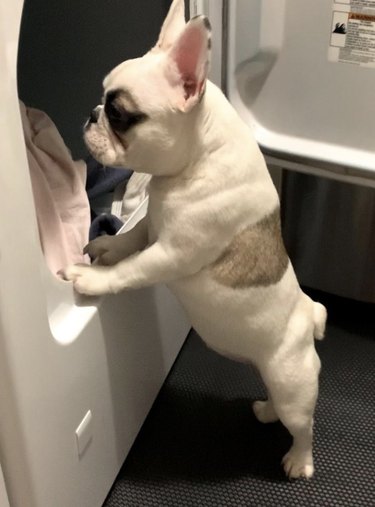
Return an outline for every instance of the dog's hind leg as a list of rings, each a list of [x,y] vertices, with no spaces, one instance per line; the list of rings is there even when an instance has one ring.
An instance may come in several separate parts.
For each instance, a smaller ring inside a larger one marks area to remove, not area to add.
[[[292,358],[288,357],[279,357],[276,364],[268,365],[265,372],[260,371],[272,398],[274,411],[293,437],[293,445],[283,459],[284,470],[289,478],[312,477],[314,471],[312,451],[313,427],[313,418],[318,392],[318,378],[320,367],[320,361],[312,345],[303,352],[298,354]],[[264,411],[271,413],[270,405],[263,406]]]
[[[271,423],[277,421],[279,418],[275,410],[273,402],[269,394],[267,401],[255,401],[253,404],[253,410],[255,415],[260,422],[265,423]]]

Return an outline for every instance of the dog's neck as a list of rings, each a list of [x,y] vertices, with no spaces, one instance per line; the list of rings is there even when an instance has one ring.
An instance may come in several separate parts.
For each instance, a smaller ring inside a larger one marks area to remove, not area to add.
[[[214,164],[215,159],[222,159],[223,155],[223,151],[228,152],[233,149],[232,144],[238,140],[238,136],[247,135],[244,131],[245,126],[218,87],[212,83],[208,81],[205,92],[200,102],[189,115],[184,134],[184,147],[179,154],[179,161],[173,174],[168,175],[174,177],[192,177],[194,172],[198,171],[203,163]]]

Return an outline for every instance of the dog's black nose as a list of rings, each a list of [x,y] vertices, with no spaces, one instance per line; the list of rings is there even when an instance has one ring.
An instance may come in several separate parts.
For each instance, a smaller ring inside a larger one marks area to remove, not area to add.
[[[97,107],[91,111],[89,119],[89,123],[97,123],[99,115],[99,108]]]

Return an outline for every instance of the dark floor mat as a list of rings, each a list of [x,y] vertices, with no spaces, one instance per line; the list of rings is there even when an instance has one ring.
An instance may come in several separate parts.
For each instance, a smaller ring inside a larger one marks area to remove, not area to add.
[[[251,409],[252,400],[264,397],[265,392],[257,373],[246,366],[228,360],[207,349],[195,332],[191,333],[148,418],[143,427],[105,503],[105,507],[187,506],[198,507],[210,506],[341,507],[369,507],[375,505],[375,374],[375,338],[374,307],[322,295],[329,309],[330,317],[326,339],[316,344],[323,366],[320,382],[320,395],[315,418],[315,439],[314,452],[316,473],[311,481],[301,480],[290,482],[284,476],[280,463],[282,457],[291,444],[291,438],[280,422],[264,426],[256,420]]]

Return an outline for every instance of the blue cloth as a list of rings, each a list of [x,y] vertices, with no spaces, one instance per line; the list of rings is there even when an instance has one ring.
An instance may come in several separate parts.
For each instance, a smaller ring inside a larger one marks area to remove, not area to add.
[[[109,214],[103,214],[94,218],[91,224],[89,232],[89,242],[100,236],[105,235],[114,235],[120,230],[124,223],[117,217],[113,215]]]
[[[87,168],[86,190],[90,202],[91,214],[91,224],[89,232],[89,240],[91,241],[97,237],[107,234],[114,235],[122,228],[123,222],[117,217],[109,213],[101,213],[101,208],[106,211],[112,201],[111,193],[115,190],[118,185],[129,179],[133,171],[126,169],[122,169],[104,166],[98,162],[90,155],[86,160]]]
[[[98,162],[91,156],[86,159],[87,169],[87,174],[86,189],[89,200],[94,199],[109,192],[113,192],[118,185],[124,181],[128,180],[133,172],[129,169],[123,169],[104,166]]]

